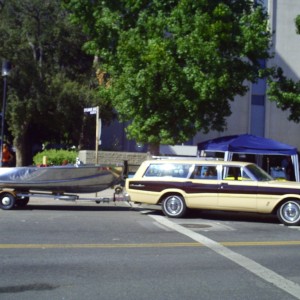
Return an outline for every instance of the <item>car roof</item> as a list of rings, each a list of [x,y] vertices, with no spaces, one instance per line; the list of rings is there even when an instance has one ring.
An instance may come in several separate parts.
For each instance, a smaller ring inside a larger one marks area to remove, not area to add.
[[[231,161],[215,160],[207,159],[209,160],[199,158],[197,159],[178,159],[166,158],[168,159],[149,160],[144,162],[144,163],[151,164],[171,164],[169,163],[176,164],[196,164],[215,165],[224,165],[226,166],[231,165],[246,166],[253,163],[249,162],[237,161]]]

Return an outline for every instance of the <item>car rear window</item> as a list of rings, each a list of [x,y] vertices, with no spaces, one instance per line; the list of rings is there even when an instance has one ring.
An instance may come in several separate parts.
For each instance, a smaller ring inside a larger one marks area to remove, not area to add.
[[[145,173],[143,177],[170,177],[183,178],[187,178],[189,175],[192,169],[192,165],[190,164],[181,164],[168,163],[164,164],[150,164]]]

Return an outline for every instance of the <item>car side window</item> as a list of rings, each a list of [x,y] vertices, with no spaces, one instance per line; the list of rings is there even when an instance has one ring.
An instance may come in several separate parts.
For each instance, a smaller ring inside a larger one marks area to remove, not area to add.
[[[183,178],[187,178],[189,173],[190,173],[191,165],[189,164],[182,164],[168,163],[162,164],[156,163],[158,164],[151,164],[147,169],[143,177],[172,177]]]
[[[217,167],[215,166],[200,165],[196,165],[192,174],[190,178],[193,179],[217,179]]]
[[[224,167],[223,170],[223,180],[240,180],[238,181],[247,180],[251,180],[251,179],[248,175],[243,169],[243,168],[236,166],[231,166],[229,167]]]

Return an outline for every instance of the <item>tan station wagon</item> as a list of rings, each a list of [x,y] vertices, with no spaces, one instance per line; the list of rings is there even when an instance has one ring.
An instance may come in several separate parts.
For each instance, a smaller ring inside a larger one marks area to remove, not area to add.
[[[161,205],[164,214],[169,217],[183,217],[188,209],[203,209],[262,213],[269,214],[275,213],[281,223],[288,225],[300,225],[300,183],[285,181],[276,181],[262,169],[253,163],[228,161],[217,161],[194,159],[164,159],[144,161],[133,177],[126,179],[126,191],[131,201],[138,203]]]

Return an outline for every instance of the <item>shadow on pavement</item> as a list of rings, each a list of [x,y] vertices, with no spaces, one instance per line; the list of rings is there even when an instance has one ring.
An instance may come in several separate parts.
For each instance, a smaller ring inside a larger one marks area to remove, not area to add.
[[[261,223],[280,224],[279,220],[278,220],[276,215],[270,214],[263,214],[244,212],[219,211],[214,210],[190,210],[186,216],[179,220],[186,220],[191,219],[195,220],[197,219],[201,220],[214,221],[221,221],[246,222]],[[164,215],[160,208],[156,208],[152,209],[148,207],[140,207],[136,209],[145,214],[151,215]]]
[[[126,211],[135,211],[142,214],[149,215],[164,215],[160,207],[161,206],[155,206],[131,205],[127,202],[123,201],[109,202],[102,202],[99,204],[92,202],[84,202],[86,201],[78,202],[56,203],[53,199],[53,204],[48,201],[44,205],[41,200],[39,203],[29,203],[25,208],[15,208],[15,210],[34,211],[34,210],[45,211],[119,211],[119,212]],[[182,220],[195,219],[211,221],[222,221],[245,222],[262,223],[279,224],[279,222],[276,215],[268,214],[263,214],[243,212],[234,212],[210,210],[190,210],[186,216],[179,219]]]
[[[55,211],[128,211],[133,209],[128,205],[122,204],[122,206],[117,204],[116,205],[112,203],[108,204],[80,204],[82,203],[76,204],[77,203],[71,204],[48,204],[50,203],[44,204],[31,204],[29,203],[26,207],[22,208],[16,208],[13,210],[32,211],[37,210],[42,211],[40,210]]]

